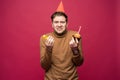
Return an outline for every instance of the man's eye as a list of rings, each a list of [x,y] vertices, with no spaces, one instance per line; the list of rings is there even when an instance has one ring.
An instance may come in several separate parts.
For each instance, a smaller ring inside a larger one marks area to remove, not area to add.
[[[61,23],[65,23],[65,21],[61,21]]]
[[[58,23],[58,21],[54,21],[54,23]]]

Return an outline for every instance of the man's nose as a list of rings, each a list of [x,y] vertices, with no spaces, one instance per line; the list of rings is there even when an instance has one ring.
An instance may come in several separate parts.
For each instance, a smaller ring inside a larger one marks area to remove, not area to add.
[[[61,23],[59,21],[58,26],[61,26]]]

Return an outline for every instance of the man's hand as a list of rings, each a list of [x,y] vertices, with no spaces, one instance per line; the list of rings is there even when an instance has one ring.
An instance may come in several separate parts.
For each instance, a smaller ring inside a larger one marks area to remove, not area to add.
[[[47,40],[45,41],[45,45],[48,46],[53,46],[54,42],[54,38],[52,36],[48,36]]]
[[[77,38],[72,37],[72,39],[69,43],[71,48],[72,47],[77,47],[79,42]]]

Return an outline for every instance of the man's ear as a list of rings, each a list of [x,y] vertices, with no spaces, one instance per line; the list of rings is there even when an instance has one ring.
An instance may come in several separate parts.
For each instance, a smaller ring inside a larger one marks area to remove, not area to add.
[[[66,29],[68,26],[68,22],[66,25]]]
[[[53,22],[52,24],[51,22],[52,28],[55,28],[53,26]]]

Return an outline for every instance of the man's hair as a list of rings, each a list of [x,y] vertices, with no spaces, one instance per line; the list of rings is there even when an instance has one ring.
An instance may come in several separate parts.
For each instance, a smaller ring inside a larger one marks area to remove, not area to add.
[[[53,23],[53,19],[57,16],[64,16],[66,20],[67,23],[68,21],[68,16],[63,12],[55,12],[51,15],[51,19]]]

